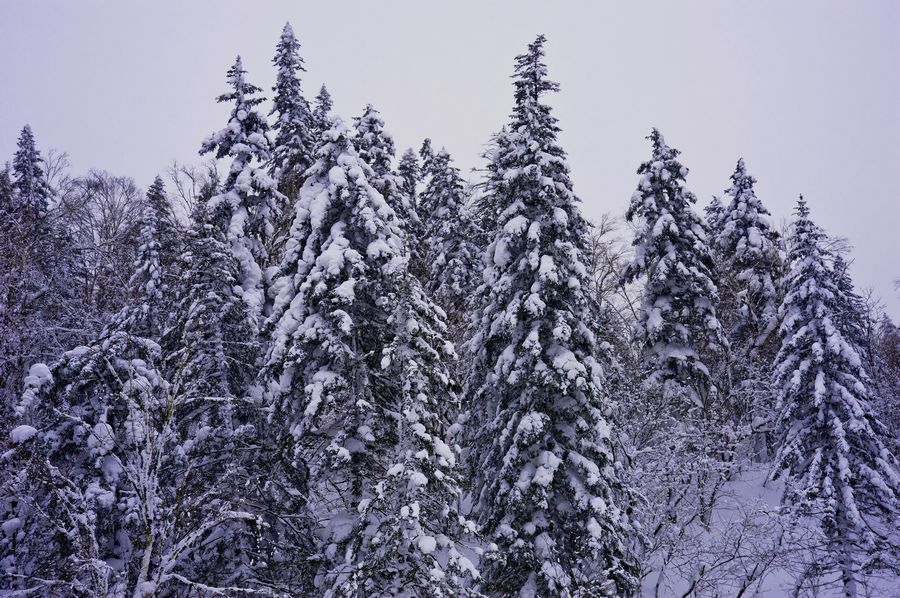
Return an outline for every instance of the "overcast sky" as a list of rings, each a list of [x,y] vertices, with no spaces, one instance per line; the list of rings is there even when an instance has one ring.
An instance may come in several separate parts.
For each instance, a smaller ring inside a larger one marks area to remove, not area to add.
[[[858,287],[874,287],[899,318],[900,301],[891,281],[900,276],[900,190],[900,2],[769,1],[645,2],[470,2],[180,1],[132,2],[5,0],[0,3],[0,161],[11,157],[21,125],[31,123],[41,149],[56,148],[69,152],[76,173],[95,167],[133,177],[144,187],[173,160],[197,162],[201,139],[224,125],[228,110],[213,99],[225,90],[224,73],[240,53],[252,82],[269,90],[275,77],[270,61],[284,21],[292,22],[308,67],[303,86],[311,98],[324,81],[334,96],[336,112],[350,119],[371,101],[381,112],[401,151],[428,136],[447,148],[465,170],[474,166],[490,134],[504,124],[512,103],[511,62],[539,32],[547,35],[547,66],[563,90],[553,100],[578,192],[588,217],[623,213],[637,180],[635,169],[649,155],[648,129],[658,126],[689,168],[688,185],[700,199],[698,209],[726,188],[737,157],[743,156],[758,181],[757,193],[779,222],[789,216],[799,192],[807,196],[815,219],[832,234],[848,237],[855,247],[853,271]]]

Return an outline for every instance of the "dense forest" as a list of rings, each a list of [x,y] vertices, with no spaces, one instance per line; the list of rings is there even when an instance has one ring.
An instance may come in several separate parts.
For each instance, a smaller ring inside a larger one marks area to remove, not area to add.
[[[743,160],[722,177],[725,191],[701,212],[687,185],[688,169],[658,129],[649,131],[647,160],[637,166],[636,190],[615,215],[591,223],[582,215],[548,98],[560,90],[546,70],[542,35],[514,60],[512,110],[485,147],[484,168],[465,177],[437,140],[399,153],[377,109],[369,104],[351,121],[336,116],[326,87],[307,99],[300,44],[288,24],[275,45],[276,83],[268,101],[236,59],[218,101],[230,107],[228,123],[200,143],[201,165],[174,164],[144,192],[129,178],[98,170],[74,176],[64,153],[40,150],[27,124],[0,176],[0,590],[3,596],[486,596],[557,597],[642,596],[887,596],[900,594],[900,331],[874,294],[853,287],[851,243],[814,223],[816,198],[798,198],[792,222],[779,227],[754,190],[756,180]]]

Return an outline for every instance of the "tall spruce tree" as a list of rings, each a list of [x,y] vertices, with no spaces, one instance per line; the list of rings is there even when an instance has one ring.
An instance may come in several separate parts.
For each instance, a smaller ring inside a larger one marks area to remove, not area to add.
[[[159,257],[164,277],[164,284],[172,286],[178,277],[179,257],[183,250],[182,228],[177,219],[170,201],[166,192],[164,183],[161,177],[157,176],[147,191],[146,197],[147,205],[153,212],[156,220],[157,236],[159,247]]]
[[[431,161],[434,156],[434,153],[432,145],[432,140],[429,138],[425,138],[420,147],[418,154],[421,161],[421,168],[423,175],[427,175],[430,169]]]
[[[470,378],[469,460],[474,479],[475,509],[487,535],[498,547],[482,559],[483,590],[492,595],[566,596],[573,595],[630,595],[637,590],[637,563],[631,551],[635,530],[628,512],[628,495],[614,451],[615,434],[609,422],[613,405],[604,390],[604,373],[596,357],[598,346],[596,322],[587,293],[590,285],[585,264],[589,225],[580,214],[562,149],[557,142],[559,128],[542,96],[559,88],[549,79],[543,62],[545,37],[539,36],[515,62],[515,99],[509,141],[496,166],[505,175],[493,201],[506,207],[484,257],[485,283],[481,288],[483,306],[478,314],[475,334],[467,344],[475,359]]]
[[[226,74],[232,90],[218,97],[218,102],[233,102],[228,126],[205,139],[200,154],[214,153],[217,158],[228,158],[232,160],[228,173],[219,193],[210,200],[208,207],[212,218],[225,232],[231,248],[241,268],[238,283],[254,321],[258,321],[265,312],[265,304],[268,282],[264,273],[270,262],[269,254],[283,197],[277,190],[275,182],[262,168],[270,158],[272,145],[268,137],[268,126],[263,116],[255,109],[264,99],[254,95],[261,90],[246,81],[240,56]]]
[[[27,213],[33,220],[46,215],[51,194],[44,170],[42,157],[36,147],[33,133],[30,125],[25,125],[20,134],[13,160],[14,186],[19,210]]]
[[[432,303],[415,277],[405,271],[393,277],[391,302],[396,305],[388,320],[392,338],[383,351],[380,375],[390,382],[380,407],[393,414],[397,440],[388,457],[383,475],[374,487],[374,495],[360,502],[360,513],[348,551],[349,574],[337,576],[339,594],[349,596],[460,596],[473,594],[468,584],[479,575],[473,564],[460,550],[464,541],[471,536],[475,526],[461,515],[458,508],[460,496],[460,471],[457,452],[447,435],[448,425],[459,411],[458,388],[450,372],[450,364],[456,357],[451,344],[445,339],[446,327],[440,310]]]
[[[169,290],[163,283],[163,275],[160,258],[159,223],[156,211],[149,205],[144,208],[143,221],[140,234],[138,253],[134,272],[129,280],[126,304],[115,317],[113,326],[117,329],[141,337],[159,341],[168,316],[168,306],[171,301]]]
[[[780,446],[774,465],[774,477],[786,476],[785,501],[795,509],[796,515],[815,518],[826,541],[831,562],[819,561],[819,570],[826,571],[829,565],[840,571],[845,596],[856,597],[861,574],[883,566],[896,569],[899,563],[896,539],[888,536],[896,533],[896,519],[900,510],[900,476],[897,459],[885,443],[888,432],[873,413],[860,357],[841,332],[837,320],[843,293],[826,261],[826,253],[822,246],[823,234],[811,219],[807,203],[800,197],[792,232],[785,285],[786,294],[779,310],[781,347],[775,359],[775,380],[780,396]]]
[[[674,383],[687,392],[690,403],[706,411],[710,410],[715,395],[709,369],[710,359],[727,344],[715,307],[717,289],[713,277],[713,265],[706,239],[706,232],[702,221],[690,206],[697,200],[683,185],[688,169],[678,162],[679,151],[667,145],[659,131],[654,129],[649,137],[652,143],[652,157],[639,167],[640,182],[632,198],[625,218],[639,225],[634,238],[635,257],[623,272],[623,282],[630,282],[645,276],[644,296],[636,325],[636,336],[642,347],[647,364],[653,372],[652,377],[668,386]]]
[[[273,127],[275,137],[270,169],[270,173],[278,182],[279,191],[288,198],[294,198],[302,183],[304,173],[314,162],[315,125],[310,107],[302,92],[301,73],[305,72],[304,61],[300,54],[300,43],[296,38],[290,23],[286,23],[276,48],[276,53],[273,62],[277,70],[271,114],[276,115],[276,121]]]
[[[725,204],[716,211],[712,203],[707,209],[707,220],[710,225],[711,249],[714,257],[719,298],[716,309],[729,342],[727,357],[711,365],[721,393],[721,399],[733,421],[744,427],[742,434],[753,434],[758,459],[768,459],[775,395],[771,383],[771,363],[777,349],[777,309],[781,294],[779,287],[783,269],[779,235],[773,228],[768,211],[753,191],[756,179],[748,173],[743,159],[739,159],[731,177],[732,185],[725,192]]]
[[[418,214],[414,193],[410,194],[404,189],[405,181],[392,167],[395,151],[393,139],[385,129],[380,113],[369,103],[361,115],[353,120],[356,134],[353,141],[360,158],[372,168],[373,176],[369,182],[374,188],[380,192],[397,217],[398,223],[407,241],[407,247],[410,252],[410,266],[415,272],[424,259],[421,243],[424,233],[422,223]]]
[[[321,548],[330,567],[339,568],[349,538],[341,526],[364,498],[371,498],[374,490],[366,481],[379,469],[380,459],[396,441],[396,431],[380,410],[373,372],[388,338],[388,309],[384,278],[403,265],[403,244],[391,208],[367,180],[375,175],[354,150],[351,131],[337,118],[319,146],[317,161],[299,195],[292,232],[283,263],[277,313],[281,314],[274,326],[264,376],[273,419],[281,422],[298,467],[304,465],[310,470],[312,511],[322,518],[326,530]]]
[[[714,223],[711,244],[721,258],[720,294],[723,305],[729,306],[730,315],[727,330],[732,349],[740,347],[748,353],[766,343],[769,334],[776,325],[775,314],[779,298],[777,286],[782,273],[778,234],[773,228],[768,211],[756,196],[754,189],[756,179],[747,173],[744,161],[740,158],[731,177],[732,185],[725,193],[729,199]],[[775,350],[771,350],[767,354],[770,358]]]
[[[478,233],[466,203],[464,183],[450,156],[444,149],[432,158],[430,169],[430,177],[421,197],[421,209],[430,216],[424,226],[424,263],[427,268],[426,287],[447,314],[452,326],[461,333],[471,297],[481,281],[481,253],[475,242]]]
[[[444,427],[457,408],[454,385],[443,364],[453,356],[452,346],[442,339],[445,327],[439,312],[406,269],[408,258],[400,225],[385,198],[368,181],[378,177],[354,150],[351,132],[337,119],[320,146],[317,161],[298,198],[291,240],[281,269],[279,311],[263,377],[273,416],[281,420],[296,464],[309,469],[309,511],[320,520],[321,581],[337,595],[401,595],[412,587],[431,595],[458,595],[462,590],[462,574],[473,569],[452,541],[461,525],[454,516],[456,496],[456,455],[444,440]]]
[[[333,105],[332,97],[324,84],[323,84],[315,98],[314,102],[314,106],[312,114],[314,126],[314,138],[317,142],[321,140],[330,127],[330,117]]]
[[[402,182],[401,189],[404,194],[410,198],[412,205],[418,205],[417,187],[421,174],[417,156],[412,148],[408,148],[402,155],[399,161],[397,169],[397,173]]]
[[[863,349],[866,344],[863,319],[866,312],[862,299],[855,290],[853,282],[849,272],[849,263],[838,253],[833,259],[832,268],[833,277],[838,290],[837,299],[835,309],[834,322],[845,340],[853,346],[857,353],[863,356]]]
[[[78,260],[78,253],[65,227],[66,223],[56,217],[51,208],[52,193],[46,178],[44,161],[36,146],[32,129],[26,125],[21,132],[11,171],[8,165],[0,174],[0,331],[0,409],[10,409],[18,397],[21,381],[31,364],[54,359],[65,350],[83,341],[93,323],[78,295],[84,278]]]

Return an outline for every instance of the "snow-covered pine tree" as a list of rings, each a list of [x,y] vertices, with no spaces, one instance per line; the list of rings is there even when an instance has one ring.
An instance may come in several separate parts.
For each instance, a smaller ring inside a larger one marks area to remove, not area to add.
[[[835,284],[839,292],[836,297],[837,301],[835,307],[834,322],[843,337],[862,358],[863,350],[866,343],[863,320],[866,311],[863,305],[862,297],[856,292],[849,271],[849,265],[842,255],[836,254],[832,262],[832,272]]]
[[[346,525],[356,519],[359,501],[374,496],[373,475],[380,475],[384,455],[397,443],[395,425],[382,410],[376,371],[390,332],[387,322],[391,308],[385,289],[385,277],[405,268],[403,240],[392,209],[368,181],[374,174],[353,148],[352,133],[338,118],[319,144],[318,159],[300,193],[278,285],[277,313],[263,375],[272,422],[279,421],[297,466],[309,467],[311,511],[321,518],[324,529],[320,547],[326,560],[325,570],[336,576],[341,569],[348,539]]]
[[[383,197],[394,211],[401,229],[409,241],[408,247],[411,251],[411,261],[415,264],[422,262],[419,245],[413,241],[420,240],[424,234],[414,201],[414,197],[403,191],[404,181],[392,168],[395,151],[393,139],[384,127],[384,122],[379,112],[369,103],[361,115],[353,120],[356,133],[353,142],[360,158],[371,167],[374,176],[368,181]]]
[[[900,507],[900,475],[897,460],[885,443],[888,432],[873,414],[860,357],[838,328],[836,311],[842,303],[841,292],[822,247],[823,233],[811,219],[808,206],[801,196],[793,225],[785,284],[786,294],[779,308],[781,347],[775,359],[775,383],[780,394],[780,442],[772,477],[786,477],[785,502],[792,506],[798,516],[815,518],[824,537],[832,562],[826,562],[823,555],[817,556],[819,571],[839,570],[845,596],[856,597],[861,574],[884,566],[896,569],[899,563],[895,527]]]
[[[717,209],[713,202],[707,208],[707,221],[710,225],[710,246],[716,262],[716,276],[719,298],[716,309],[729,343],[726,358],[711,366],[719,388],[721,402],[726,405],[731,419],[743,427],[741,434],[753,434],[757,459],[768,459],[775,396],[771,384],[771,363],[777,350],[776,315],[780,294],[779,285],[783,270],[779,234],[773,229],[768,211],[753,191],[756,179],[748,173],[743,159],[739,159],[731,178],[732,186],[725,191],[725,204]]]
[[[163,271],[164,283],[171,287],[178,277],[178,267],[179,257],[182,252],[182,229],[174,213],[171,203],[165,190],[165,186],[161,177],[157,176],[147,191],[146,197],[147,205],[155,214],[160,265]]]
[[[64,227],[65,223],[56,218],[51,205],[52,194],[46,179],[44,159],[36,148],[33,131],[26,124],[20,135],[11,173],[7,165],[0,177],[0,286],[0,401],[4,409],[11,408],[21,390],[20,383],[32,363],[54,359],[66,349],[82,341],[91,325],[83,303],[77,296],[84,278],[78,263],[78,253]]]
[[[744,159],[739,159],[731,177],[732,185],[725,193],[729,199],[713,223],[711,245],[721,258],[720,289],[721,304],[727,307],[729,314],[719,314],[726,322],[726,329],[732,350],[741,350],[746,355],[766,345],[770,333],[777,324],[775,316],[779,299],[777,286],[782,274],[782,269],[778,235],[770,221],[770,214],[757,197],[754,190],[756,179],[747,173]],[[776,350],[765,351],[769,359]]]
[[[421,196],[421,210],[430,215],[424,226],[425,257],[424,262],[427,269],[425,286],[448,316],[448,322],[456,333],[451,335],[457,343],[464,328],[464,322],[472,295],[481,282],[481,253],[475,242],[478,234],[466,201],[464,183],[448,152],[442,149],[431,160],[429,181]]]
[[[402,155],[398,163],[397,172],[402,181],[401,190],[407,197],[411,198],[412,205],[418,205],[417,188],[421,174],[421,170],[419,166],[418,159],[412,148],[408,148]]]
[[[459,595],[463,575],[472,568],[454,546],[463,526],[453,515],[457,491],[455,453],[444,440],[444,428],[457,409],[455,387],[443,364],[454,355],[451,345],[443,340],[445,329],[440,310],[430,302],[416,279],[406,273],[407,256],[401,228],[385,198],[367,181],[379,178],[354,150],[351,132],[338,119],[319,146],[318,159],[297,200],[295,220],[282,267],[271,344],[263,377],[274,414],[284,421],[284,435],[296,467],[309,467],[309,512],[319,518],[323,530],[319,547],[322,564],[320,582],[338,595],[399,595],[407,584],[433,595]]]
[[[314,106],[312,116],[314,127],[314,133],[313,137],[316,142],[320,141],[324,135],[330,128],[330,117],[333,105],[331,96],[324,83],[320,89],[314,100]]]
[[[434,155],[432,144],[432,140],[429,138],[425,138],[422,143],[418,152],[419,157],[421,160],[421,171],[423,176],[427,176],[429,172],[432,159]]]
[[[359,155],[371,168],[378,182],[384,184],[385,179],[393,174],[392,165],[395,154],[395,147],[392,136],[385,130],[383,121],[378,110],[371,104],[367,104],[360,116],[354,118],[353,122],[356,133],[353,141]]]
[[[440,311],[427,296],[417,278],[405,271],[393,276],[391,303],[397,305],[388,321],[393,337],[382,353],[380,384],[387,384],[389,389],[378,405],[388,411],[396,429],[397,444],[393,447],[384,474],[376,484],[373,496],[362,501],[359,507],[360,515],[347,551],[349,574],[339,576],[338,594],[349,596],[419,596],[452,597],[469,595],[468,583],[479,576],[470,560],[460,552],[460,541],[471,535],[474,525],[459,514],[459,475],[458,454],[447,434],[449,422],[459,411],[458,388],[449,370],[449,363],[457,358],[452,346],[446,339],[446,326]]]
[[[604,373],[596,357],[599,341],[590,299],[586,295],[591,285],[585,265],[588,227],[577,207],[564,152],[557,142],[559,126],[541,97],[559,87],[548,79],[543,61],[545,37],[539,36],[515,62],[515,101],[507,151],[498,157],[507,182],[497,190],[495,205],[507,206],[484,258],[483,306],[477,316],[476,331],[467,346],[475,358],[470,378],[471,415],[467,424],[470,447],[469,464],[474,477],[475,512],[497,549],[485,554],[480,567],[485,578],[482,589],[491,595],[566,596],[577,595],[631,595],[637,590],[637,562],[631,550],[636,534],[629,512],[629,494],[621,481],[621,468],[614,451],[615,433],[610,424],[613,406],[603,387]]]
[[[240,268],[229,248],[223,231],[210,223],[205,207],[202,202],[195,210],[182,261],[182,275],[176,290],[170,322],[165,335],[166,371],[172,379],[177,375],[183,380],[181,390],[188,397],[216,396],[223,402],[215,411],[225,414],[217,425],[227,427],[242,423],[232,404],[244,399],[248,388],[254,379],[257,347],[252,323],[246,305],[236,293]]]
[[[272,154],[270,173],[278,182],[279,191],[290,201],[302,185],[304,173],[314,162],[314,122],[310,107],[302,92],[300,74],[305,72],[304,61],[300,54],[300,44],[295,35],[290,23],[286,23],[276,48],[276,53],[273,62],[277,70],[272,109],[271,113],[277,117],[273,128],[275,135],[274,147]]]
[[[503,178],[507,168],[505,162],[515,155],[510,150],[512,141],[505,125],[500,131],[492,136],[483,156],[487,164],[486,168],[485,179],[478,187],[478,192],[474,197],[472,203],[472,210],[475,220],[476,227],[480,233],[476,239],[476,243],[482,248],[486,247],[493,239],[498,226],[498,220],[500,215],[506,207],[498,203],[510,195],[505,190],[508,184]]]
[[[725,208],[724,207],[721,198],[714,195],[709,204],[704,209],[705,218],[708,230],[714,234],[718,229],[720,219]]]
[[[621,276],[625,283],[645,276],[644,297],[635,328],[638,341],[642,345],[646,362],[653,372],[651,379],[662,383],[672,391],[685,390],[690,403],[706,412],[711,408],[715,395],[709,369],[709,359],[728,344],[715,310],[717,290],[713,277],[713,263],[706,242],[706,232],[702,221],[690,206],[696,199],[683,185],[688,169],[677,162],[679,151],[666,145],[660,132],[654,128],[649,137],[652,143],[652,157],[638,168],[641,178],[626,214],[627,220],[638,225],[634,240],[635,256]]]
[[[46,215],[51,194],[46,178],[43,166],[43,160],[36,147],[33,133],[30,125],[25,125],[20,134],[13,160],[14,178],[14,186],[19,210],[27,213],[30,218],[37,220]]]
[[[134,265],[135,269],[128,283],[127,299],[125,305],[113,319],[113,328],[140,337],[159,342],[169,314],[168,308],[171,303],[170,289],[165,283],[160,257],[160,226],[158,214],[153,205],[149,204],[143,209],[143,219],[139,239],[138,255]]]
[[[254,95],[261,89],[247,82],[239,55],[227,74],[227,80],[233,90],[218,97],[217,102],[233,102],[228,125],[204,140],[200,154],[213,153],[219,159],[228,157],[232,160],[228,173],[219,193],[210,200],[208,207],[211,217],[225,232],[232,251],[240,264],[241,272],[238,282],[251,315],[257,323],[264,313],[268,282],[264,272],[269,265],[269,255],[280,207],[284,200],[274,181],[263,169],[270,158],[272,145],[268,137],[268,124],[255,107],[264,100]]]

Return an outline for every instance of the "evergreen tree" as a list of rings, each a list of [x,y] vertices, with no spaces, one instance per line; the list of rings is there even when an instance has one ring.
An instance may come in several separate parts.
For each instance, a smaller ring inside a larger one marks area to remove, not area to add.
[[[10,166],[7,162],[0,171],[0,210],[4,214],[10,214],[13,210],[13,201],[14,191],[12,179],[10,175]]]
[[[384,129],[384,122],[376,108],[371,104],[367,104],[362,114],[354,119],[354,126],[356,133],[353,141],[359,155],[371,168],[378,182],[384,184],[385,179],[393,174],[392,164],[395,154],[395,147],[392,136]]]
[[[385,129],[380,113],[369,103],[364,110],[362,115],[354,119],[354,127],[356,134],[352,140],[361,160],[370,166],[374,175],[369,181],[372,186],[380,192],[394,212],[403,231],[412,239],[418,239],[422,236],[421,224],[412,197],[403,191],[404,180],[392,170],[392,163],[395,153],[395,146],[391,136]],[[419,255],[414,255],[413,260],[417,259]]]
[[[393,338],[383,351],[380,375],[392,382],[385,406],[393,415],[397,444],[393,447],[382,477],[375,485],[373,496],[360,502],[360,515],[347,554],[352,556],[350,573],[338,588],[338,594],[350,596],[468,596],[467,578],[478,578],[478,573],[471,561],[460,552],[460,542],[472,533],[474,525],[459,514],[459,476],[458,455],[446,436],[449,421],[459,409],[458,389],[447,366],[455,357],[452,345],[445,340],[446,328],[441,314],[412,275],[401,273],[395,280],[392,302],[397,305],[388,321]]]
[[[145,209],[140,235],[140,242],[135,268],[128,285],[128,299],[125,305],[114,318],[114,327],[140,337],[151,339],[158,343],[168,315],[168,307],[169,301],[168,290],[164,285],[160,258],[159,225],[156,212],[149,204]]]
[[[747,173],[744,161],[740,159],[731,178],[733,186],[725,192],[730,201],[722,209],[714,224],[712,244],[721,257],[722,282],[721,287],[722,303],[729,308],[730,314],[727,330],[732,349],[739,348],[749,352],[760,347],[776,325],[775,314],[779,297],[777,285],[781,275],[781,261],[778,236],[770,221],[770,214],[754,193],[755,178]],[[775,351],[769,351],[768,357]]]
[[[585,264],[589,226],[579,213],[563,151],[557,142],[559,126],[541,97],[559,87],[548,79],[543,61],[545,37],[539,36],[516,61],[514,78],[516,94],[507,152],[497,156],[496,170],[504,169],[504,181],[493,204],[507,206],[500,214],[500,223],[484,257],[485,283],[480,289],[484,303],[477,317],[476,332],[467,344],[476,361],[470,376],[471,416],[469,421],[470,463],[474,479],[475,509],[487,535],[499,547],[482,558],[483,590],[492,595],[632,595],[637,589],[637,563],[630,549],[636,533],[625,505],[629,499],[614,452],[615,435],[608,424],[613,407],[603,387],[604,372],[596,357],[598,347],[596,322],[587,293],[590,285]]]
[[[42,165],[44,161],[36,147],[33,133],[30,125],[25,125],[20,134],[13,160],[14,186],[17,193],[18,208],[27,213],[29,218],[36,219],[46,215],[51,194]]]
[[[432,140],[429,138],[425,138],[420,147],[418,154],[421,161],[421,170],[423,177],[427,176],[430,173],[431,161],[434,156],[434,153],[432,145]]]
[[[421,209],[430,216],[425,225],[425,263],[427,267],[426,288],[448,315],[450,322],[455,329],[462,331],[469,301],[481,281],[480,251],[474,241],[477,235],[473,221],[465,202],[464,182],[446,150],[441,150],[431,160],[431,175],[421,198]]]
[[[725,208],[723,205],[720,197],[714,196],[708,205],[704,208],[704,212],[706,220],[707,228],[714,233],[718,231],[723,212]]]
[[[798,203],[788,258],[789,269],[785,282],[786,294],[779,308],[781,347],[775,359],[775,382],[780,393],[780,446],[774,466],[774,477],[786,476],[785,500],[799,516],[812,516],[818,521],[834,563],[819,562],[820,571],[832,565],[840,571],[846,597],[855,597],[860,574],[883,566],[898,567],[897,544],[888,536],[896,532],[896,518],[900,508],[900,477],[897,460],[884,443],[888,432],[873,414],[860,357],[838,327],[836,319],[842,292],[829,268],[822,245],[823,233],[810,219],[808,206],[801,196]]]
[[[91,324],[83,303],[77,295],[85,276],[78,266],[78,253],[65,228],[65,223],[56,217],[50,207],[51,193],[44,170],[44,161],[36,147],[31,127],[25,126],[21,133],[11,172],[8,165],[0,174],[0,331],[0,409],[10,410],[19,393],[21,381],[31,364],[56,358],[62,352],[82,340]]]
[[[314,101],[314,107],[312,115],[314,126],[314,139],[321,140],[323,136],[330,128],[330,116],[333,106],[332,97],[323,83]]]
[[[849,274],[849,265],[839,253],[833,257],[832,272],[834,282],[839,292],[836,296],[834,322],[843,337],[861,357],[864,356],[863,349],[866,344],[863,320],[866,311],[860,296],[855,290],[852,280]]]
[[[711,231],[711,247],[715,260],[719,299],[716,310],[729,342],[726,358],[711,366],[720,392],[720,398],[732,420],[741,427],[741,434],[753,434],[758,459],[768,460],[775,394],[771,386],[771,363],[777,348],[775,329],[777,325],[776,311],[780,295],[779,285],[782,274],[780,240],[770,221],[770,214],[753,191],[756,179],[747,173],[744,161],[740,158],[731,177],[732,185],[725,192],[726,206],[707,206],[707,218]]]
[[[510,195],[505,191],[508,185],[503,177],[509,165],[504,162],[515,156],[511,151],[512,139],[505,126],[500,131],[493,135],[483,156],[487,162],[485,181],[480,185],[480,193],[473,199],[472,208],[477,228],[480,232],[476,241],[480,247],[485,248],[491,241],[497,229],[500,215],[507,206],[498,203]]]
[[[173,374],[178,373],[184,380],[182,392],[191,397],[216,396],[226,402],[216,411],[227,412],[218,424],[230,427],[240,423],[231,404],[244,397],[253,379],[256,347],[252,323],[245,304],[235,292],[240,271],[238,263],[230,252],[223,232],[208,221],[205,207],[201,203],[195,213],[182,266],[183,273],[176,292],[170,325],[166,332],[165,345],[170,351],[166,357],[166,369]]]
[[[725,346],[727,342],[716,314],[715,303],[717,292],[712,270],[713,266],[702,221],[690,207],[697,199],[683,186],[688,170],[677,161],[679,151],[666,145],[662,135],[655,128],[649,137],[652,143],[652,158],[637,169],[641,177],[626,214],[628,221],[639,224],[634,240],[635,258],[623,271],[623,282],[631,282],[640,277],[645,277],[644,297],[636,325],[636,335],[643,348],[646,362],[653,372],[651,379],[662,382],[672,391],[687,390],[689,401],[706,412],[711,408],[714,396],[709,368],[709,359]]]
[[[261,169],[270,158],[271,144],[268,137],[268,126],[264,117],[254,108],[264,100],[253,95],[261,90],[247,81],[239,56],[228,72],[228,82],[233,90],[218,97],[218,102],[234,102],[228,125],[205,140],[201,148],[201,154],[214,153],[217,158],[230,158],[232,162],[220,192],[209,201],[210,216],[226,233],[231,249],[240,265],[241,271],[238,282],[252,317],[257,321],[264,312],[267,282],[263,272],[269,264],[269,251],[283,198],[276,188],[275,182]]]
[[[294,467],[309,469],[309,512],[319,518],[323,581],[338,595],[403,595],[406,584],[430,595],[459,595],[462,574],[472,565],[458,553],[453,540],[460,525],[454,516],[457,491],[455,454],[443,439],[446,420],[454,414],[457,398],[444,362],[453,356],[452,346],[442,340],[445,327],[438,311],[406,268],[408,260],[402,230],[385,198],[368,181],[378,177],[353,148],[351,132],[337,119],[318,149],[318,160],[299,195],[291,237],[282,266],[276,322],[263,376],[273,415],[284,421],[285,439],[293,448]]]
[[[308,103],[302,94],[300,74],[305,72],[303,59],[300,55],[300,43],[296,38],[290,23],[286,23],[276,48],[276,53],[273,62],[277,70],[276,83],[273,88],[274,96],[271,114],[276,115],[274,148],[272,154],[270,173],[278,182],[281,193],[289,198],[293,198],[302,184],[304,172],[312,165],[314,158],[314,120]]]
[[[182,248],[182,232],[165,189],[164,181],[157,175],[146,194],[147,205],[152,211],[155,218],[156,231],[159,247],[159,258],[164,277],[164,283],[170,287],[178,277],[178,263]]]
[[[275,321],[264,373],[268,402],[286,433],[296,467],[309,467],[311,511],[323,519],[322,551],[333,568],[339,568],[348,539],[340,527],[356,510],[360,500],[372,497],[371,477],[379,467],[386,450],[396,442],[395,426],[384,418],[373,373],[387,340],[388,301],[383,280],[392,272],[405,266],[402,240],[393,212],[382,197],[367,181],[375,175],[354,150],[349,129],[337,118],[319,146],[318,159],[300,193],[281,271]]]
[[[412,205],[417,206],[418,202],[417,191],[417,187],[421,174],[417,157],[412,148],[408,148],[402,155],[398,163],[397,172],[402,181],[401,190],[410,200]]]

